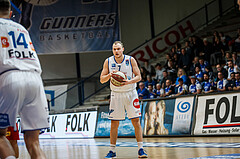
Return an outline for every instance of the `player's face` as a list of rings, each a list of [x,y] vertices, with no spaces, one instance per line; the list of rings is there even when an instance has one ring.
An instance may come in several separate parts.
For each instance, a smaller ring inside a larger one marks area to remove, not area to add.
[[[124,49],[121,44],[117,43],[118,44],[113,44],[113,53],[115,57],[116,58],[120,58],[124,55],[123,54]]]

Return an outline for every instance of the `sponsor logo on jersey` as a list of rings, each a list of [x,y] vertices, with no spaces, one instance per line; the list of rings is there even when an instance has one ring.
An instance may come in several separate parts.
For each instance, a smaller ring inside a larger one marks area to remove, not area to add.
[[[133,106],[138,109],[140,108],[139,99],[137,97],[133,102]]]
[[[8,38],[6,37],[1,37],[1,40],[2,48],[8,48],[9,46]]]
[[[129,66],[129,59],[127,59],[126,62],[126,66]]]
[[[112,67],[116,67],[116,64],[114,63],[113,62]]]

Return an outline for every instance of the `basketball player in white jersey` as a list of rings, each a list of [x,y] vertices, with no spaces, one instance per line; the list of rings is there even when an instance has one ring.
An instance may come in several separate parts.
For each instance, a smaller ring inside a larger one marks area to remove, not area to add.
[[[11,13],[10,8],[10,0],[0,0],[0,37],[1,41],[0,46],[0,159],[15,159],[15,154],[10,144],[6,138],[7,127],[11,126],[15,126],[17,113],[19,114],[21,119],[21,127],[24,134],[24,138],[27,149],[32,159],[42,159],[46,158],[39,145],[39,129],[49,128],[48,119],[48,114],[47,101],[45,95],[41,77],[40,78],[41,70],[38,58],[31,41],[28,31],[21,25],[10,20]]]
[[[129,120],[130,118],[135,129],[135,134],[139,149],[138,154],[139,158],[147,158],[147,154],[143,149],[143,140],[142,131],[139,118],[141,116],[141,112],[140,108],[139,101],[136,89],[136,82],[141,81],[141,74],[136,61],[133,57],[123,54],[124,49],[123,44],[119,41],[114,42],[112,47],[113,55],[105,60],[102,71],[100,77],[100,82],[103,83],[107,82],[111,78],[113,71],[120,71],[126,74],[127,78],[128,79],[123,82],[123,86],[117,87],[110,83],[111,93],[110,105],[109,112],[109,119],[111,120],[110,143],[110,150],[105,158],[116,158],[116,151],[115,151],[118,132],[119,120],[125,120],[125,109],[126,109]]]

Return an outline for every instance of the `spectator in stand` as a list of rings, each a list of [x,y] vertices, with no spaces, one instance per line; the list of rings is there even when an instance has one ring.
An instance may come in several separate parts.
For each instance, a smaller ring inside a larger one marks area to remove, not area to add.
[[[208,73],[204,73],[204,79],[202,83],[201,84],[202,88],[202,92],[205,93],[210,93],[214,91],[213,87],[213,83],[211,79],[209,77]]]
[[[191,85],[189,87],[189,93],[192,94],[200,94],[201,92],[201,88],[202,90],[201,84],[198,82],[196,82],[196,77],[194,76],[189,77],[191,78]]]
[[[139,84],[139,88],[137,92],[138,92],[139,99],[145,99],[149,98],[149,92],[145,87],[145,86],[144,82],[140,82]]]
[[[237,73],[235,72],[238,72],[239,69],[238,66],[236,66],[234,67],[232,60],[229,60],[228,63],[228,68],[227,72],[228,70],[228,75],[227,79],[230,80],[231,78],[231,73],[233,72]]]
[[[205,68],[209,66],[209,63],[202,58],[200,58],[199,61],[199,65],[201,69],[201,72],[204,73],[205,73]]]
[[[156,98],[159,98],[161,95],[162,94],[161,90],[161,86],[158,82],[156,85]]]
[[[175,46],[176,51],[177,55],[180,55],[181,53],[181,44],[179,43],[178,42]]]
[[[194,57],[194,61],[193,59],[192,64],[190,67],[190,75],[194,75],[195,73],[195,68],[198,64],[199,66],[199,57]]]
[[[231,53],[230,52],[226,52],[225,55],[225,60],[224,58],[226,66],[225,68],[229,67],[228,66],[228,61],[232,60],[231,55]]]
[[[152,84],[150,83],[148,84],[149,98],[152,99],[156,98],[157,94],[156,95],[156,90],[154,89]]]
[[[233,90],[240,90],[240,73],[238,72],[236,73],[235,74],[235,80],[236,78],[235,84],[235,88],[234,86]]]
[[[177,73],[176,68],[173,63],[173,60],[169,60],[169,67],[167,68],[168,76],[168,77],[172,77],[170,78],[175,80],[177,77]]]
[[[166,54],[166,62],[164,66],[165,69],[169,67],[169,60],[171,60],[171,58],[170,54]]]
[[[201,68],[198,64],[195,68],[195,77],[196,77],[198,82],[202,82],[203,80],[203,74],[201,70]]]
[[[224,76],[223,75],[222,72],[218,72],[218,77],[219,81],[217,83],[217,90],[220,92],[226,91],[226,84],[228,83],[226,79],[222,77]]]
[[[238,57],[236,52],[235,51],[232,55],[232,59],[234,66],[238,65],[236,66],[240,67],[240,58]]]
[[[229,49],[228,43],[228,39],[226,39],[226,37],[223,32],[220,32],[219,35],[221,41],[223,45],[223,49],[224,51],[228,51]]]
[[[175,53],[173,56],[173,63],[176,68],[177,70],[178,68],[178,64],[179,58],[177,54]]]
[[[147,80],[147,76],[149,73],[145,67],[141,67],[140,69],[142,80],[140,81],[146,81]]]
[[[239,36],[235,39],[234,48],[235,53],[236,52],[240,52],[240,35],[238,35]]]
[[[214,53],[214,48],[212,43],[207,40],[209,39],[205,38],[203,40],[203,49],[201,53],[200,52],[200,57],[205,58],[203,59],[209,62],[211,62],[210,57],[212,56],[210,55]]]
[[[152,76],[154,76],[155,72],[155,68],[150,64],[149,65],[149,61],[146,61],[145,63],[144,61],[144,65],[148,73]]]
[[[176,51],[175,47],[172,47],[169,54],[172,58],[175,53],[176,55]]]
[[[236,82],[235,78],[235,74],[233,71],[230,76],[232,77],[229,79],[227,84],[226,85],[226,90],[231,91],[232,91],[235,86],[235,80]]]
[[[164,92],[163,97],[168,97],[172,95],[173,93],[174,95],[174,86],[172,86],[172,82],[169,78],[166,82],[166,87],[164,88]]]
[[[226,69],[225,69],[219,64],[217,64],[216,67],[217,71],[214,76],[217,78],[218,76],[218,72],[222,72],[223,76],[223,78],[227,79],[226,78],[228,77],[228,73]]]
[[[153,88],[155,88],[155,86],[156,82],[152,79],[150,75],[147,75],[147,80],[145,82],[145,86],[149,86],[147,85],[152,84]]]
[[[161,81],[160,82],[160,83],[163,89],[164,87],[165,89],[166,84],[166,80],[169,79],[173,80],[171,78],[171,76],[168,76],[168,72],[166,70],[164,71],[163,72],[163,77]]]
[[[207,66],[206,68],[205,66],[205,73],[207,73],[209,77],[209,79],[211,79],[212,81],[213,77],[213,72],[211,66]]]
[[[182,79],[184,84],[187,84],[188,81],[186,80],[188,80],[186,75],[186,71],[185,73],[184,69],[180,68],[178,70],[177,76],[178,76],[176,80],[175,85],[178,86],[179,82],[177,81],[181,78]]]
[[[191,62],[190,55],[186,53],[186,51],[183,47],[181,50],[181,54],[178,62],[178,66],[182,68],[186,71],[190,70],[189,69],[190,63]]]
[[[213,44],[214,48],[214,53],[212,55],[212,59],[214,60],[214,64],[219,63],[221,61],[224,56],[223,44],[222,43],[220,40],[220,37],[215,37],[215,40]]]
[[[186,54],[190,55],[190,61],[192,61],[194,57],[193,51],[190,45],[190,42],[189,41],[185,41],[185,46]]]
[[[187,94],[188,90],[187,92],[188,89],[187,84],[186,86],[183,82],[183,80],[184,79],[180,78],[178,80],[179,85],[176,87],[175,86],[175,90],[178,90],[176,91],[177,95],[176,93],[175,96],[179,96],[182,95]]]
[[[188,38],[189,44],[189,45],[192,49],[194,45],[193,42],[193,36],[191,36]]]
[[[155,67],[156,71],[156,81],[158,82],[163,78],[163,74],[162,74],[164,70],[162,67],[163,66],[159,63],[157,63]]]
[[[200,55],[200,51],[201,53],[203,48],[203,43],[201,39],[199,37],[195,36],[191,37],[193,38],[193,47],[194,57],[195,57]]]
[[[212,42],[214,43],[216,38],[220,38],[219,33],[219,32],[215,30],[213,34]]]

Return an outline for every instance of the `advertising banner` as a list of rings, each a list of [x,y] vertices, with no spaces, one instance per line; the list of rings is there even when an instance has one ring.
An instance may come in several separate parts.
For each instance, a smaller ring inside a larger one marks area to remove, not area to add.
[[[38,137],[41,138],[90,138],[94,137],[96,122],[97,111],[93,111],[89,112],[85,112],[73,113],[64,114],[50,115],[50,128]],[[19,131],[21,131],[21,128],[20,119],[17,119],[18,127],[19,127]],[[20,134],[20,138],[23,138],[23,134],[21,132]]]
[[[191,129],[192,113],[193,109],[194,97],[189,97],[185,98],[173,99],[168,99],[155,101],[145,102],[143,105],[143,114],[144,118],[141,120],[145,120],[143,121],[142,121],[144,129],[143,133],[145,136],[160,135],[190,135],[191,133]]]
[[[235,134],[239,134],[240,132],[240,93],[233,93],[231,94],[223,94],[211,96],[200,96],[198,99],[198,103],[197,105],[195,125],[194,131],[194,135],[220,135]]]
[[[58,95],[62,94],[62,93],[67,91],[67,89],[68,85],[58,85],[54,86],[48,86],[44,87],[46,96],[47,98],[50,110],[58,111],[59,110],[64,110],[66,107],[66,103],[67,93],[64,94],[60,96]]]
[[[98,115],[96,131],[95,136],[98,137],[108,137],[110,136],[111,120],[108,119],[109,113],[109,106],[100,106],[98,111]],[[118,136],[133,136],[135,135],[134,128],[132,124],[130,119],[127,118],[127,115],[126,118],[126,119],[122,121],[120,121],[118,131]]]
[[[46,53],[50,54],[59,53],[75,53],[100,51],[111,50],[112,44],[114,41],[119,40],[119,29],[118,6],[118,0],[40,0],[12,0],[13,12],[12,20],[16,21],[22,24],[25,28],[29,30],[35,48],[38,53]]]

